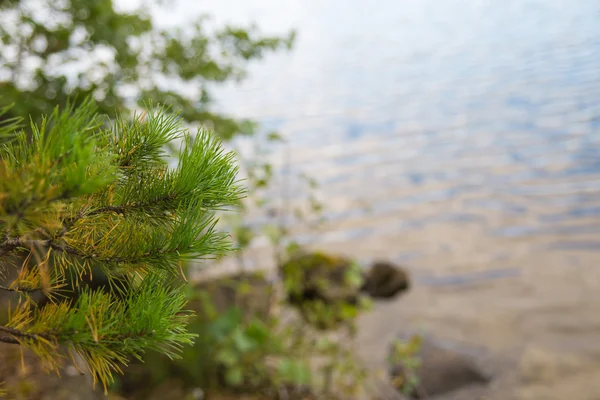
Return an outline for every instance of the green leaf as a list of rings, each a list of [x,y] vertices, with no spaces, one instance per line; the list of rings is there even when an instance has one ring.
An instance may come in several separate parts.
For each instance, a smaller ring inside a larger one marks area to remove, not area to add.
[[[241,368],[242,367],[232,367],[226,371],[225,377],[227,384],[228,384],[235,387],[241,385],[243,382],[243,372]]]
[[[239,226],[236,230],[235,234],[236,236],[239,247],[243,249],[244,248],[248,246],[252,241],[255,235],[253,231],[250,227],[246,226]]]
[[[224,313],[220,315],[218,319],[210,324],[209,331],[212,336],[220,340],[231,335],[234,330],[240,325],[242,321],[243,315],[242,311],[238,308],[232,307]]]
[[[283,137],[276,132],[270,132],[267,136],[267,140],[271,142],[283,142],[285,141]]]
[[[234,331],[232,336],[234,345],[240,352],[244,353],[250,351],[256,347],[255,343],[248,337],[242,329],[238,326]]]
[[[255,188],[259,189],[260,188],[264,188],[268,186],[268,181],[266,178],[263,178],[256,180],[254,184]]]
[[[222,363],[227,366],[232,366],[236,364],[239,360],[239,356],[238,355],[233,349],[226,347],[219,350],[215,357],[216,361]]]
[[[297,242],[293,241],[286,245],[286,252],[289,258],[301,250],[301,247]]]
[[[246,333],[249,337],[259,345],[264,345],[270,339],[271,333],[268,327],[261,321],[255,318],[249,325],[246,331]]]
[[[354,319],[358,315],[358,311],[356,307],[353,305],[344,303],[341,306],[340,314],[343,319]]]
[[[310,383],[311,377],[310,369],[308,367],[305,362],[288,358],[283,358],[280,362],[278,370],[284,380],[293,383],[300,385],[307,385]]]

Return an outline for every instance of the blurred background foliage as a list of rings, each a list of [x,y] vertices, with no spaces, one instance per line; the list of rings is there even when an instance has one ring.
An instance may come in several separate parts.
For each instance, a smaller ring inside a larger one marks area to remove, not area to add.
[[[260,58],[271,52],[291,48],[295,34],[292,30],[285,37],[263,36],[257,27],[222,26],[215,29],[207,29],[209,17],[204,15],[191,26],[163,29],[156,27],[148,13],[149,5],[166,6],[159,2],[148,3],[133,12],[118,10],[112,0],[5,0],[0,3],[0,40],[2,47],[0,54],[0,89],[3,103],[16,104],[4,118],[15,116],[38,116],[50,112],[54,106],[65,104],[69,96],[81,100],[88,95],[93,96],[103,113],[113,116],[117,109],[131,109],[148,100],[171,105],[186,121],[210,126],[223,138],[228,139],[238,134],[252,134],[256,126],[250,121],[233,119],[211,111],[210,84],[244,79],[246,62]]]

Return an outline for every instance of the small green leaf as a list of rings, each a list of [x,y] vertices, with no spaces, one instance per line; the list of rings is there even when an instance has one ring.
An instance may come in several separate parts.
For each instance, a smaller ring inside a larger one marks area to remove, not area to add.
[[[243,353],[247,352],[251,350],[256,347],[254,342],[247,336],[245,334],[239,326],[234,332],[232,336],[233,336],[233,342],[237,349]]]
[[[236,228],[235,236],[236,236],[239,247],[244,248],[248,246],[250,244],[254,237],[254,233],[250,227],[246,226],[240,226]]]
[[[311,376],[310,371],[305,362],[289,359],[282,359],[279,365],[279,371],[283,379],[289,382],[292,382],[299,385],[306,385],[310,383],[310,378]]]
[[[238,362],[239,358],[237,353],[233,351],[233,349],[225,347],[218,352],[215,357],[217,362],[219,362],[227,366],[231,366],[236,364]]]
[[[227,370],[225,376],[226,382],[230,385],[235,387],[241,385],[243,382],[243,373],[241,368],[239,367],[234,367]]]
[[[267,140],[271,142],[283,142],[285,141],[283,137],[277,133],[275,132],[270,132],[267,136]]]
[[[372,310],[373,306],[373,300],[370,298],[366,296],[359,296],[359,308],[364,311],[368,311]]]
[[[256,179],[255,186],[257,188],[263,188],[267,186],[268,185],[268,181],[266,178],[262,178],[257,180]]]
[[[241,323],[243,315],[241,311],[237,308],[233,307],[224,313],[219,316],[217,320],[210,324],[209,331],[214,337],[220,340],[224,337],[226,337]]]
[[[363,282],[363,278],[362,273],[360,267],[357,263],[352,263],[352,265],[345,271],[344,276],[344,280],[346,284],[353,288],[357,288],[361,286]]]
[[[294,208],[293,213],[296,219],[301,220],[304,218],[304,213],[301,208]]]
[[[358,311],[356,307],[350,304],[342,304],[342,306],[340,312],[342,319],[351,319],[356,318],[357,314],[358,316]]]
[[[261,345],[266,343],[269,339],[270,333],[269,329],[262,321],[255,319],[249,325],[246,331],[246,335],[251,338],[257,343]]]
[[[286,252],[288,256],[291,256],[298,252],[300,249],[301,251],[301,246],[296,242],[290,242],[286,247]]]
[[[268,180],[269,179],[272,177],[272,165],[270,164],[264,164],[263,167],[264,172]]]

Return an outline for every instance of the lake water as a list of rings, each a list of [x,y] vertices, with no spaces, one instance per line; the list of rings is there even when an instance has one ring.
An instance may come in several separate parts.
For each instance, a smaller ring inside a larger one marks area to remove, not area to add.
[[[219,22],[256,23],[266,32],[278,34],[294,27],[299,31],[296,46],[291,53],[272,55],[251,66],[249,79],[240,85],[230,85],[216,92],[221,108],[236,115],[260,120],[266,129],[276,129],[290,141],[292,169],[310,174],[320,181],[331,224],[318,238],[319,243],[337,246],[360,241],[356,256],[367,259],[378,255],[406,261],[423,273],[428,269],[442,273],[495,270],[510,271],[527,267],[517,257],[524,252],[570,252],[569,264],[578,264],[578,253],[597,253],[600,247],[600,3],[592,0],[568,1],[419,0],[370,2],[337,0],[325,1],[228,0],[216,2],[200,2],[175,8],[161,18],[164,24],[208,11]]]
[[[452,0],[417,0],[369,2],[365,0],[219,0],[174,8],[163,19],[170,22],[202,10],[213,13],[218,21],[245,22],[255,20],[265,31],[278,33],[297,27],[298,39],[293,52],[270,56],[250,67],[250,78],[241,85],[230,85],[216,92],[221,108],[236,115],[260,120],[266,129],[276,129],[289,140],[291,168],[315,176],[321,184],[321,197],[326,200],[329,222],[318,235],[298,227],[298,238],[369,261],[375,258],[391,258],[408,266],[416,281],[415,291],[400,302],[380,308],[368,321],[364,347],[381,355],[383,339],[406,324],[420,324],[450,337],[478,343],[501,354],[513,354],[514,370],[525,371],[535,364],[536,347],[549,354],[540,365],[549,365],[551,358],[581,360],[593,354],[600,356],[600,133],[600,2],[593,0]],[[525,384],[518,398],[599,398],[583,396],[543,380]],[[600,363],[596,361],[576,373],[592,373],[584,382],[599,381]],[[511,398],[503,391],[498,398]]]

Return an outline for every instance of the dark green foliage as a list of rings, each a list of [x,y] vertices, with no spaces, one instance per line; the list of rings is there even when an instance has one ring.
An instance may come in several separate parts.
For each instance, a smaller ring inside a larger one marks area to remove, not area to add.
[[[58,366],[61,354],[59,346],[64,345],[82,357],[96,379],[106,385],[129,357],[140,358],[145,350],[154,349],[171,357],[176,356],[183,345],[192,343],[193,334],[187,333],[186,327],[190,314],[184,311],[186,292],[181,282],[183,262],[226,254],[232,248],[226,234],[216,231],[215,211],[233,207],[244,193],[236,180],[237,169],[231,153],[224,153],[219,143],[207,132],[199,131],[194,140],[182,127],[181,119],[162,108],[148,107],[147,115],[129,120],[117,117],[109,129],[97,115],[95,105],[87,99],[80,107],[70,105],[31,125],[30,133],[0,129],[0,136],[6,140],[0,148],[0,272],[5,279],[0,289],[21,294],[19,304],[13,309],[5,326],[0,326],[0,340],[29,347],[53,368]],[[181,156],[175,168],[169,166],[164,147],[174,141],[181,143]],[[97,286],[84,284],[85,280],[94,282],[92,270],[109,278],[102,291]],[[42,306],[31,297],[36,292],[44,293],[48,301]],[[65,300],[62,291],[79,290],[75,300]]]
[[[56,104],[65,105],[70,95],[81,99],[91,95],[97,100],[100,112],[108,115],[148,100],[171,105],[186,121],[203,123],[216,131],[223,138],[252,133],[255,127],[250,121],[239,121],[210,111],[209,84],[231,80],[241,80],[245,75],[244,65],[250,60],[262,58],[266,53],[291,46],[294,33],[285,38],[262,36],[254,26],[246,28],[227,26],[210,33],[205,30],[206,18],[202,18],[184,29],[162,30],[155,27],[145,8],[130,14],[116,10],[112,0],[42,0],[34,3],[17,0],[0,1],[0,64],[5,73],[0,80],[1,101],[4,105],[14,103],[14,108],[5,117],[50,114]],[[83,67],[74,75],[72,65],[87,59],[99,61]],[[174,88],[173,81],[192,91],[185,93]],[[173,6],[170,2],[161,6]]]

